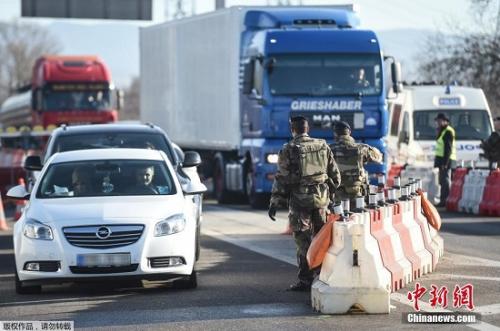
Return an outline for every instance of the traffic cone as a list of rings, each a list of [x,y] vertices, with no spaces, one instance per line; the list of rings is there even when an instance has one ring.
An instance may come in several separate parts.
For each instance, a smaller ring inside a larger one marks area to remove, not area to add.
[[[15,221],[19,220],[27,203],[27,202],[28,201],[19,199],[20,200],[16,200],[15,205],[16,203],[16,208],[14,216],[14,221]],[[25,185],[25,183],[24,178],[19,178],[18,181],[18,185]]]
[[[5,231],[9,230],[9,228],[7,224],[5,215],[4,211],[2,198],[0,192],[0,231]]]

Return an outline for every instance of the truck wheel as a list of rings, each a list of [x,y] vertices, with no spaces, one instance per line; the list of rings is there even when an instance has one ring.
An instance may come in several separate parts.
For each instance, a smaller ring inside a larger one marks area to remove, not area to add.
[[[41,292],[41,286],[39,285],[28,286],[24,286],[22,281],[20,281],[18,276],[17,269],[15,272],[15,289],[17,294],[40,294]]]
[[[254,180],[254,176],[253,172],[247,172],[245,178],[245,192],[249,203],[252,208],[257,209],[264,209],[268,207],[269,201],[269,194],[263,193],[259,193],[255,192]]]
[[[224,169],[225,169],[224,164],[222,158],[216,158],[214,170],[213,181],[213,192],[216,199],[219,203],[225,203],[229,202],[229,195],[226,187]]]

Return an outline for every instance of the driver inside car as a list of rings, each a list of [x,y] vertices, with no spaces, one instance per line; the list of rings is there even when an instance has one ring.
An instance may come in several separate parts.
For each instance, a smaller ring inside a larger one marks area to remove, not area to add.
[[[136,181],[135,185],[130,188],[130,193],[139,194],[159,194],[158,190],[157,190],[153,184],[154,172],[154,166],[143,166],[136,169],[135,174],[135,181]]]

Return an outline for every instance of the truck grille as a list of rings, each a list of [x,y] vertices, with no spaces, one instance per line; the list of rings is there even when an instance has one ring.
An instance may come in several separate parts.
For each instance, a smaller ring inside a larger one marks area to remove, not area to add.
[[[71,245],[79,247],[101,249],[106,249],[120,247],[132,244],[138,241],[140,238],[144,229],[144,225],[101,225],[97,226],[90,226],[68,227],[62,229],[65,237]]]

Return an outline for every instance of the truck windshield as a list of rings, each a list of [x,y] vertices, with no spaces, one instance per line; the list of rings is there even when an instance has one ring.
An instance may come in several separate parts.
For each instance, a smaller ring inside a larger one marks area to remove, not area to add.
[[[269,77],[271,95],[300,95],[323,96],[346,95],[380,95],[382,87],[381,76],[381,63],[379,54],[296,54],[277,55],[267,60],[267,70]]]
[[[82,110],[111,110],[111,94],[109,90],[76,91],[59,91],[45,90],[43,94],[42,108],[46,111]]]
[[[450,124],[455,130],[457,140],[474,140],[487,139],[491,133],[491,124],[489,120],[488,112],[484,110],[462,110],[451,109],[447,110],[429,110],[415,111],[413,115],[414,125],[414,135],[416,140],[435,140],[437,137],[437,132],[435,120],[434,120],[438,113],[444,113],[450,120]]]

